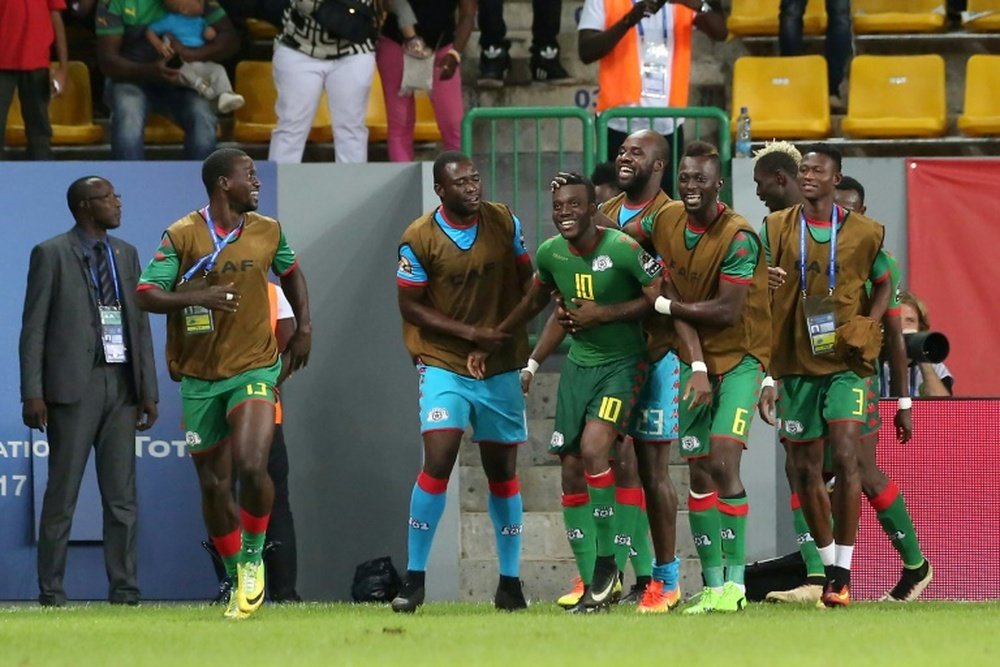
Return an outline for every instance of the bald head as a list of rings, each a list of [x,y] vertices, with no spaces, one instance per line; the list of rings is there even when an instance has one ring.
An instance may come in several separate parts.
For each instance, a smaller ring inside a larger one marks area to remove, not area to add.
[[[666,138],[651,129],[643,129],[632,133],[628,138],[640,143],[654,160],[659,159],[666,160],[668,157],[669,148]]]

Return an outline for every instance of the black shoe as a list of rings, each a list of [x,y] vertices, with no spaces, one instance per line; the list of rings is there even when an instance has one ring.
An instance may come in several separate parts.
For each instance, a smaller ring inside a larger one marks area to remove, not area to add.
[[[618,570],[613,556],[599,556],[596,560],[594,574],[589,588],[581,599],[583,605],[589,607],[600,607],[610,604],[613,600],[613,592],[618,579]]]
[[[648,582],[648,577],[645,582],[638,581],[634,584],[632,586],[626,594],[619,599],[618,604],[623,605],[637,605],[644,593]]]
[[[508,46],[488,46],[480,52],[479,76],[477,82],[480,87],[489,88],[499,88],[503,86],[506,75],[511,66],[511,60],[509,55]]]
[[[501,576],[497,588],[494,599],[494,605],[498,610],[509,611],[515,611],[526,609],[528,605],[523,593],[523,584],[519,578],[511,577]]]
[[[424,572],[416,573],[410,570],[398,594],[391,602],[391,606],[394,612],[411,613],[415,612],[417,608],[423,604],[425,599],[424,576]]]
[[[219,581],[219,588],[217,594],[209,603],[210,606],[219,605],[227,606],[229,602],[231,595],[234,595],[236,583],[234,579],[229,577],[226,577]]]
[[[51,595],[40,594],[38,598],[39,605],[43,607],[63,607],[67,604],[65,598],[58,597]]]
[[[572,607],[568,607],[565,611],[570,614],[589,614],[610,611],[610,604],[604,604],[600,606],[587,606],[583,603],[590,590],[589,586],[584,589],[583,597],[581,596],[580,601]]]
[[[282,604],[291,603],[300,603],[304,601],[294,589],[290,591],[284,591],[277,593],[271,593],[270,600],[274,603]]]
[[[561,82],[569,80],[571,77],[561,64],[559,60],[559,49],[556,45],[537,49],[533,47],[530,62],[530,66],[533,79],[537,82]]]
[[[917,599],[931,582],[933,578],[933,569],[926,559],[920,567],[913,569],[904,567],[898,583],[887,593],[882,597],[881,601],[909,602]]]

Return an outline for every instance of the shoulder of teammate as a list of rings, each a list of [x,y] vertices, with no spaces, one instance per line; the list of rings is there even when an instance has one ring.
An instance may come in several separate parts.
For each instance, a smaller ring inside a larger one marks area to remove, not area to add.
[[[659,261],[645,250],[640,243],[627,234],[614,230],[606,230],[602,245],[611,257],[612,261],[616,267],[620,267],[637,279],[642,285],[647,285],[662,273],[662,267]]]
[[[180,275],[181,257],[174,243],[174,235],[178,232],[177,223],[173,224],[162,234],[160,242],[153,256],[141,273],[138,280],[137,291],[156,288],[169,291],[173,289]]]
[[[558,234],[547,239],[540,244],[535,256],[535,280],[540,283],[553,286],[555,282],[553,274],[555,268],[553,257],[563,245],[566,241]]]

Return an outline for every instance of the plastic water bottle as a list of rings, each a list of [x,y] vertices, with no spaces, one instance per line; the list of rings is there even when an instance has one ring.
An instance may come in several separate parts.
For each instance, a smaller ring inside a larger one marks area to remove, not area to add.
[[[737,121],[737,125],[735,147],[735,157],[751,157],[751,120],[748,112],[748,108],[744,106],[741,109]]]

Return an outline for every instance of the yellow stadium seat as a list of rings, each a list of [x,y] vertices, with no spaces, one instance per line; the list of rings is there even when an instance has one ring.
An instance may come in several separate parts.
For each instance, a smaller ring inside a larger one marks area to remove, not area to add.
[[[280,29],[276,26],[264,20],[253,18],[246,18],[246,24],[249,36],[252,40],[269,40],[273,39],[281,33]]]
[[[759,139],[823,138],[829,136],[831,127],[826,59],[817,55],[790,57],[742,57],[734,65],[731,128],[735,134],[736,122],[741,107],[747,107],[752,120],[751,127],[752,138]]]
[[[183,143],[184,137],[183,129],[168,117],[154,113],[148,113],[144,134],[144,140],[146,144],[154,144],[158,145],[169,144],[179,144]]]
[[[947,128],[944,59],[938,55],[902,56],[882,56],[862,55],[854,58],[851,65],[847,115],[843,121],[842,128],[845,134],[858,137],[934,137],[944,135]]]
[[[1000,32],[1000,0],[968,0],[967,10],[963,15],[963,26],[966,30],[976,32]]]
[[[959,130],[964,134],[971,136],[1000,136],[1000,99],[995,92],[1000,89],[1000,56],[984,55],[972,55],[967,63],[963,114],[957,120]]]
[[[92,108],[92,99],[89,70],[85,64],[79,61],[69,61],[67,69],[67,77],[66,90],[58,97],[52,97],[49,106],[49,116],[52,129],[52,145],[81,145],[97,143],[103,139],[103,128],[93,123]],[[24,125],[17,94],[9,111],[5,139],[8,146],[23,146],[26,142]]]
[[[246,105],[234,112],[233,139],[238,142],[253,143],[268,143],[277,122],[275,106],[277,96],[272,73],[272,65],[270,61],[242,61],[236,66],[235,79],[235,91],[245,97]],[[333,140],[328,103],[324,92],[320,100],[307,141],[327,143]]]
[[[944,5],[946,0],[852,0],[853,29],[857,33],[891,33],[934,32],[944,30],[946,22]]]
[[[379,74],[376,70],[371,89],[366,119],[369,132],[369,142],[385,141],[387,137],[387,121],[384,94]],[[440,142],[442,138],[428,93],[424,91],[418,91],[415,95],[415,115],[414,140],[420,142]]]
[[[731,13],[726,22],[730,33],[739,36],[764,35],[777,35],[779,30],[779,12],[780,0],[732,0]],[[804,34],[823,34],[827,26],[827,17],[824,0],[810,0],[807,4],[803,19]]]

